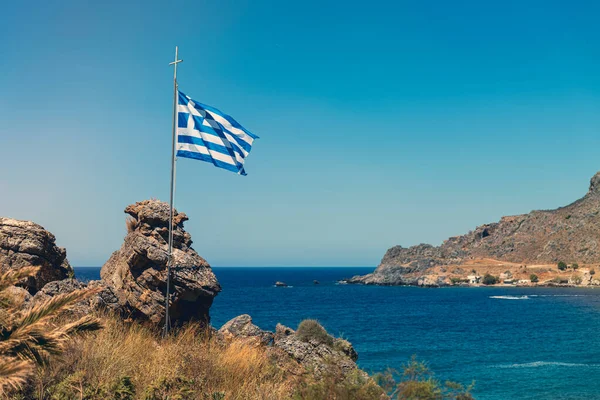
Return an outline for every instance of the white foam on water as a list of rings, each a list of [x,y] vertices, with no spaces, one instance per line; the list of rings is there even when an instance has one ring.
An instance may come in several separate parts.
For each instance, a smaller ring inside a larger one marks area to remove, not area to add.
[[[535,361],[536,362],[523,363],[507,364],[495,365],[494,368],[528,368],[551,367],[575,367],[596,368],[600,368],[600,364],[593,364],[575,363],[557,362]]]
[[[489,298],[494,299],[513,300],[526,300],[530,298],[527,295],[519,296],[503,295],[505,296],[489,296]]]

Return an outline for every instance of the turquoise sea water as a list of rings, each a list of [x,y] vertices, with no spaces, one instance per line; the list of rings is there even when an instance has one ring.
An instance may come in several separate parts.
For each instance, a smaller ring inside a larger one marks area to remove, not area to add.
[[[600,289],[564,288],[452,288],[430,289],[407,287],[389,287],[338,285],[337,280],[355,275],[371,272],[373,268],[237,268],[215,267],[214,271],[223,288],[211,309],[212,324],[217,328],[231,318],[247,312],[262,329],[274,330],[277,321],[294,328],[303,318],[319,319],[331,334],[343,336],[352,342],[359,354],[359,366],[370,372],[382,371],[389,367],[398,368],[413,354],[428,361],[439,379],[451,379],[466,383],[476,380],[475,397],[482,400],[541,399],[600,399],[600,342],[596,339],[600,331]],[[99,268],[74,268],[80,279],[99,279]],[[277,288],[272,285],[279,280],[288,283],[289,288]],[[312,284],[314,279],[320,281],[319,285]]]

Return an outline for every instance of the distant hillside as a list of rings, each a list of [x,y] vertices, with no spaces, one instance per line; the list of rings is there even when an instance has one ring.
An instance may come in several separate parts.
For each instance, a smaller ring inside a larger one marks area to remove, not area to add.
[[[600,262],[600,171],[592,177],[588,193],[582,198],[569,205],[553,210],[542,210],[520,215],[503,217],[499,222],[480,226],[465,235],[448,238],[441,246],[436,247],[426,244],[422,244],[408,248],[396,246],[389,249],[374,273],[361,277],[353,277],[348,283],[391,284],[412,284],[412,281],[435,267],[470,265],[476,262],[481,266],[486,266],[486,261],[491,266],[501,262],[521,264],[554,265],[559,261],[588,265]]]

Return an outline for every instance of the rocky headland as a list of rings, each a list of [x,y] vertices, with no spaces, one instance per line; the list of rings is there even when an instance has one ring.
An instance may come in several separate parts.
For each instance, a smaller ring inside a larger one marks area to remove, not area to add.
[[[423,244],[407,248],[396,246],[388,249],[380,263],[373,273],[348,279],[345,283],[384,285],[411,285],[432,287],[454,285],[504,284],[511,285],[568,285],[579,286],[600,285],[600,277],[595,276],[596,270],[600,271],[600,171],[591,178],[589,189],[584,197],[566,206],[553,210],[537,210],[526,214],[503,217],[499,222],[482,225],[464,235],[449,238],[439,246]],[[483,279],[489,276],[495,279]]]
[[[0,271],[35,266],[35,275],[6,289],[24,310],[46,304],[57,296],[90,290],[91,295],[68,309],[73,318],[97,314],[107,328],[105,335],[118,341],[113,344],[110,339],[90,339],[90,346],[71,349],[81,357],[87,351],[95,357],[106,357],[113,362],[117,350],[100,353],[103,346],[122,345],[125,352],[145,341],[159,355],[162,344],[142,332],[159,332],[164,323],[167,268],[169,205],[157,200],[146,200],[125,207],[127,233],[120,249],[114,252],[101,269],[101,280],[84,283],[75,279],[64,248],[57,247],[55,237],[42,227],[31,222],[0,218]],[[173,342],[164,342],[173,351],[185,353],[187,349],[177,348],[179,339],[188,346],[199,346],[206,351],[215,351],[215,356],[209,360],[201,354],[191,353],[176,362],[186,363],[185,357],[199,359],[186,364],[194,375],[193,362],[206,362],[219,368],[239,368],[235,365],[221,363],[233,356],[237,363],[254,363],[284,390],[325,390],[320,382],[325,379],[335,386],[349,387],[369,392],[368,398],[385,398],[384,392],[356,363],[358,355],[349,341],[331,336],[314,320],[300,325],[297,331],[279,324],[273,333],[255,326],[250,315],[240,315],[218,329],[210,327],[210,308],[221,287],[209,264],[192,247],[192,238],[183,225],[189,217],[175,210],[173,222],[174,234],[173,266],[171,273],[171,313],[173,326],[181,326],[182,338],[173,337]],[[66,389],[59,385],[51,389],[57,393],[66,390],[71,397],[72,377],[66,376]],[[172,382],[160,380],[161,390],[175,390]],[[193,385],[185,380],[176,381],[177,385]],[[275,393],[260,398],[283,398]],[[259,379],[249,370],[247,379]],[[198,340],[189,337],[190,332],[198,335]],[[110,382],[106,390],[116,390]],[[258,349],[244,351],[243,346]],[[242,359],[246,353],[250,359]],[[83,358],[77,363],[86,363]]]

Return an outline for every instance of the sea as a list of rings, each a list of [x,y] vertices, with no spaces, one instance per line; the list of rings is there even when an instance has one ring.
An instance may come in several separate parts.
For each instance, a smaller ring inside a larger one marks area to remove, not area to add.
[[[546,399],[569,400],[600,399],[600,289],[572,288],[463,287],[433,288],[365,286],[338,284],[341,279],[372,272],[373,267],[213,267],[223,290],[216,298],[211,309],[211,323],[217,328],[239,314],[250,314],[255,324],[266,330],[274,330],[277,322],[296,329],[299,322],[308,318],[317,319],[332,335],[344,337],[353,344],[359,355],[358,365],[370,373],[382,372],[389,368],[400,370],[413,354],[427,363],[440,381],[451,380],[467,384],[475,382],[473,395],[478,400]],[[82,280],[99,279],[99,267],[75,267],[76,276]],[[286,282],[289,287],[274,287],[276,280]]]

